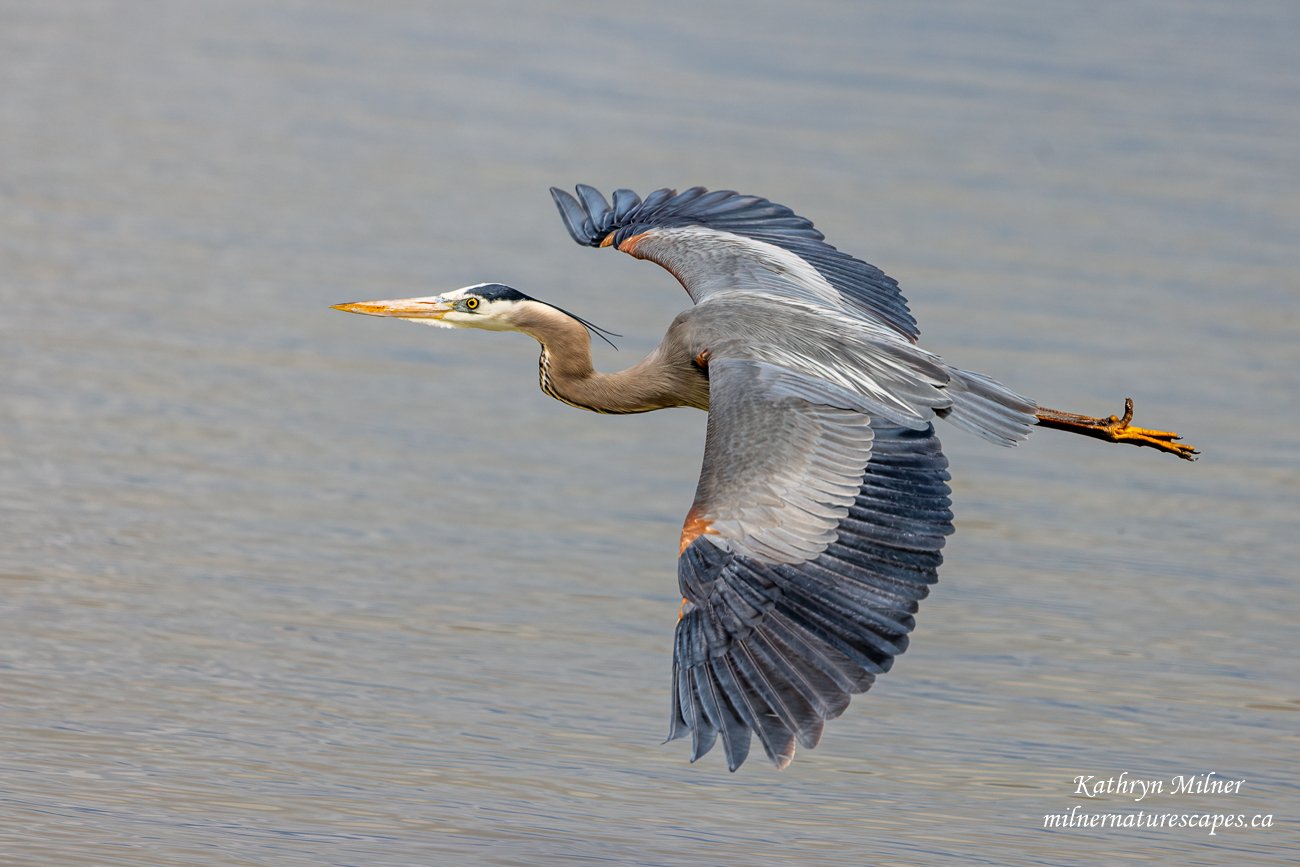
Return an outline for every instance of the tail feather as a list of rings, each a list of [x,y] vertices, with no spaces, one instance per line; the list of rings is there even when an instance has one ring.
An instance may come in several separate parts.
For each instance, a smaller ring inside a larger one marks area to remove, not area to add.
[[[1012,391],[1000,383],[984,375],[950,367],[951,378],[945,388],[952,400],[952,406],[939,414],[952,424],[1000,445],[1014,445],[1027,438],[1036,422],[1037,407],[1034,402]]]

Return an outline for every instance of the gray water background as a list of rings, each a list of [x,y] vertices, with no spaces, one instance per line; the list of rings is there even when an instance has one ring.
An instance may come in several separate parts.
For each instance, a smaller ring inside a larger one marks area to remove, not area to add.
[[[1300,8],[1291,3],[964,4],[722,3],[5,2],[0,18],[0,862],[18,864],[633,864],[1102,863],[1128,857],[1179,864],[1284,863],[1298,854],[1297,536],[1300,522]],[[623,334],[620,352],[596,347],[599,367],[625,367],[653,345],[686,297],[654,266],[571,244],[545,190],[578,182],[638,189],[699,184],[764,194],[813,218],[833,242],[900,278],[931,349],[1054,406],[1106,415],[1132,394],[1142,423],[1179,430],[1205,452],[1199,464],[1043,430],[1017,450],[1000,450],[947,428],[958,530],[907,655],[783,774],[756,758],[732,776],[716,754],[690,766],[684,744],[660,745],[667,723],[677,536],[697,475],[705,415],[683,409],[621,419],[576,412],[536,390],[536,345],[522,336],[440,331],[331,312],[337,301],[423,294],[490,279],[509,283]],[[1086,811],[1276,814],[1274,829],[1042,830],[1044,813]],[[1208,771],[1245,782],[1239,795],[1082,798],[1074,776],[1168,778]]]

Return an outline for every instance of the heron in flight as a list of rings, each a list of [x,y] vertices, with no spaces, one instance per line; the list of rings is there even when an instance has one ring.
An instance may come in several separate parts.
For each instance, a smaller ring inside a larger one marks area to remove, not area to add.
[[[539,341],[541,391],[567,404],[600,413],[636,413],[683,405],[709,411],[701,475],[681,533],[677,570],[682,601],[675,632],[670,740],[690,734],[692,762],[721,740],[732,772],[746,760],[754,735],[778,769],[790,764],[797,746],[815,747],[828,720],[836,717],[905,651],[919,603],[936,579],[945,537],[953,531],[947,465],[934,429],[938,419],[1001,445],[1015,445],[1037,425],[1153,448],[1193,461],[1197,452],[1174,433],[1133,427],[1131,400],[1121,416],[1099,418],[1048,409],[981,374],[956,368],[917,344],[919,330],[895,279],[828,244],[810,221],[767,199],[724,191],[659,189],[643,199],[628,189],[615,190],[611,202],[591,186],[578,185],[576,196],[552,187],[552,195],[572,239],[585,246],[612,248],[665,267],[683,286],[694,305],[675,318],[656,350],[626,370],[607,374],[593,369],[590,337],[602,331],[571,313],[500,283],[485,283],[433,296],[339,304],[336,309],[445,327],[522,332]]]

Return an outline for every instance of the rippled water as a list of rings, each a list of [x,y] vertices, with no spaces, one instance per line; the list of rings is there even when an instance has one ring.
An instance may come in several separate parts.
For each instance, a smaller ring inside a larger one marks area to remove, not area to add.
[[[17,864],[1098,863],[1129,855],[1182,864],[1285,862],[1297,855],[1296,527],[1300,524],[1300,69],[1293,4],[737,4],[221,2],[0,2],[0,521],[0,861]],[[1205,452],[1198,464],[1045,431],[1011,452],[947,431],[959,525],[938,587],[896,669],[781,775],[757,759],[732,776],[714,754],[693,766],[666,732],[677,534],[697,473],[705,416],[684,410],[620,419],[575,412],[536,391],[536,347],[523,337],[437,331],[337,314],[328,304],[503,280],[627,335],[599,364],[625,366],[651,346],[686,300],[665,272],[570,244],[545,189],[580,182],[640,189],[698,183],[765,194],[814,218],[833,241],[901,279],[932,349],[1057,407],[1107,414],[1134,395],[1141,421],[1181,430]],[[1273,829],[1043,829],[1043,815],[1088,810],[1276,815]],[[1082,798],[1071,780],[1081,774],[1162,779],[1208,771],[1245,782],[1239,794]]]

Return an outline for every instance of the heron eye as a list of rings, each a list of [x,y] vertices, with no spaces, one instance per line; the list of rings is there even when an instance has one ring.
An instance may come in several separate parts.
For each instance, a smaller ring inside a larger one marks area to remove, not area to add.
[[[467,310],[474,310],[478,308],[480,304],[479,299],[475,297],[468,297],[464,303]]]

